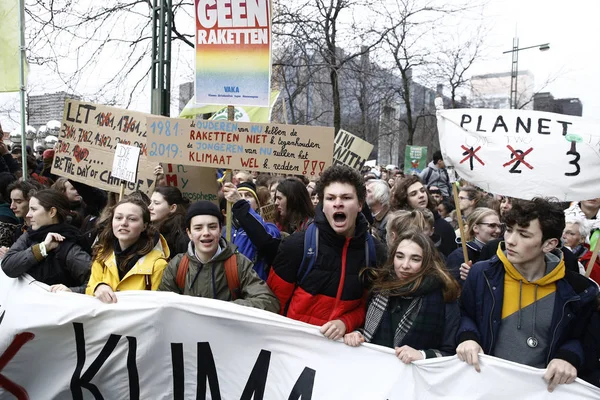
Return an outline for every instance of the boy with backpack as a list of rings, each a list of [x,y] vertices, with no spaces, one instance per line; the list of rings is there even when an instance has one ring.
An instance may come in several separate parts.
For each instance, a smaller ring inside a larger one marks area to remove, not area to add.
[[[267,282],[279,300],[282,314],[294,319],[320,326],[322,335],[335,341],[348,332],[354,331],[363,325],[366,311],[366,288],[360,273],[367,266],[381,265],[385,260],[385,247],[371,237],[367,221],[361,211],[366,195],[364,180],[357,171],[342,165],[335,165],[324,171],[316,187],[320,203],[316,208],[314,222],[304,231],[295,233],[281,243]]]
[[[221,235],[221,230],[224,218],[216,204],[206,201],[199,201],[189,207],[186,217],[187,233],[190,239],[187,253],[178,254],[169,263],[163,274],[162,280],[158,290],[163,291],[169,291],[186,295],[232,301],[238,304],[274,312],[279,311],[279,303],[269,288],[253,269],[252,262],[239,252],[236,246],[226,241]]]

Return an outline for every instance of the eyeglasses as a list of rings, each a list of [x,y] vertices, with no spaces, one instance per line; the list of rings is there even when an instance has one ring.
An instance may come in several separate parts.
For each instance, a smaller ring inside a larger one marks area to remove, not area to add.
[[[505,224],[499,223],[489,223],[481,222],[477,224],[480,225],[485,225],[491,228],[492,229],[497,229],[504,230],[505,226]]]

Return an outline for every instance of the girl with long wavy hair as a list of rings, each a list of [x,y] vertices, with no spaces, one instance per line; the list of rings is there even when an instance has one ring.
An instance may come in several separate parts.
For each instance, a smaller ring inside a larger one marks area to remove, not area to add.
[[[365,276],[371,280],[370,298],[368,304],[365,326],[362,332],[357,331],[344,335],[344,341],[347,345],[356,346],[365,341],[395,349],[396,356],[405,364],[416,360],[453,355],[456,348],[455,337],[460,319],[460,312],[457,301],[460,289],[458,284],[445,269],[443,261],[430,238],[424,233],[412,229],[400,233],[390,248],[388,261],[382,269],[365,269]]]
[[[159,285],[170,254],[166,241],[150,223],[150,213],[146,204],[137,197],[128,197],[118,203],[111,211],[111,222],[104,227],[93,250],[94,257],[92,267],[91,275],[85,294],[92,295],[106,303],[117,303],[115,292],[127,290],[157,290]]]

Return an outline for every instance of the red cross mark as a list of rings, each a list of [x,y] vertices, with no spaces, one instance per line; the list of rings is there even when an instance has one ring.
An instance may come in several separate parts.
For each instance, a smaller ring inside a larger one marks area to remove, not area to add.
[[[460,161],[460,164],[464,163],[465,161],[469,160],[470,164],[470,169],[473,170],[473,159],[476,159],[483,167],[485,164],[476,154],[481,148],[481,146],[477,147],[474,151],[472,147],[470,148],[465,147],[467,146],[461,145],[461,147],[464,151],[463,153],[466,157]]]
[[[519,163],[523,164],[529,168],[529,169],[533,169],[533,166],[532,166],[524,160],[525,156],[526,156],[533,151],[533,148],[529,148],[527,151],[523,152],[520,150],[515,150],[509,145],[507,145],[507,148],[512,152],[511,157],[515,157],[509,161],[504,164],[503,163],[503,167],[506,167],[511,164],[517,162],[517,166]]]
[[[2,371],[7,364],[11,361],[21,348],[24,345],[35,337],[35,335],[29,332],[25,332],[16,335],[12,342],[0,357],[0,372]],[[21,386],[13,382],[4,376],[0,374],[0,387],[12,394],[19,400],[30,400],[27,391]]]

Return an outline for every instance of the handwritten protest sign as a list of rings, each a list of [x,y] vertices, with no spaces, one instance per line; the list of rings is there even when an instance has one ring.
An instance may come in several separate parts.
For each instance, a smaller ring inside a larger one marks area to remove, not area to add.
[[[196,120],[168,118],[156,116],[148,116],[148,158],[153,161],[205,167],[238,169],[256,171],[267,171],[277,173],[302,174],[317,177],[332,163],[333,147],[333,129],[324,127],[300,126],[219,121]]]
[[[111,169],[117,144],[133,145],[140,148],[141,154],[139,158],[137,182],[129,182],[124,189],[126,193],[137,190],[147,192],[154,183],[153,169],[147,162],[145,114],[122,109],[67,99],[59,139],[55,147],[55,155],[51,173],[109,191],[119,193],[121,180],[112,175]]]
[[[268,204],[264,206],[262,206],[259,210],[260,214],[266,222],[275,222],[276,218],[276,210],[277,206],[274,204]]]
[[[374,146],[358,137],[346,131],[340,129],[335,137],[333,158],[335,164],[341,164],[346,165],[354,169],[360,170],[367,160]]]
[[[271,66],[271,21],[269,0],[255,0],[242,2],[231,0],[195,0],[196,20],[196,71],[195,96],[197,104],[212,104],[269,106]]]
[[[137,168],[139,160],[140,151],[139,147],[124,145],[120,143],[117,144],[112,167],[112,176],[126,181],[136,183]]]
[[[404,169],[405,174],[419,174],[422,170],[426,168],[427,164],[427,146],[413,146],[407,145],[405,150],[405,154]]]
[[[165,173],[166,185],[179,188],[183,196],[187,198],[192,202],[203,200],[219,203],[217,195],[218,188],[215,168],[195,167],[179,164],[167,164],[164,169]]]
[[[600,169],[600,123],[578,117],[525,110],[468,109],[440,110],[437,115],[441,149],[446,164],[454,166],[459,175],[468,181],[492,193],[527,199],[537,196],[552,196],[562,200],[584,200],[600,197],[600,181],[597,174]]]

